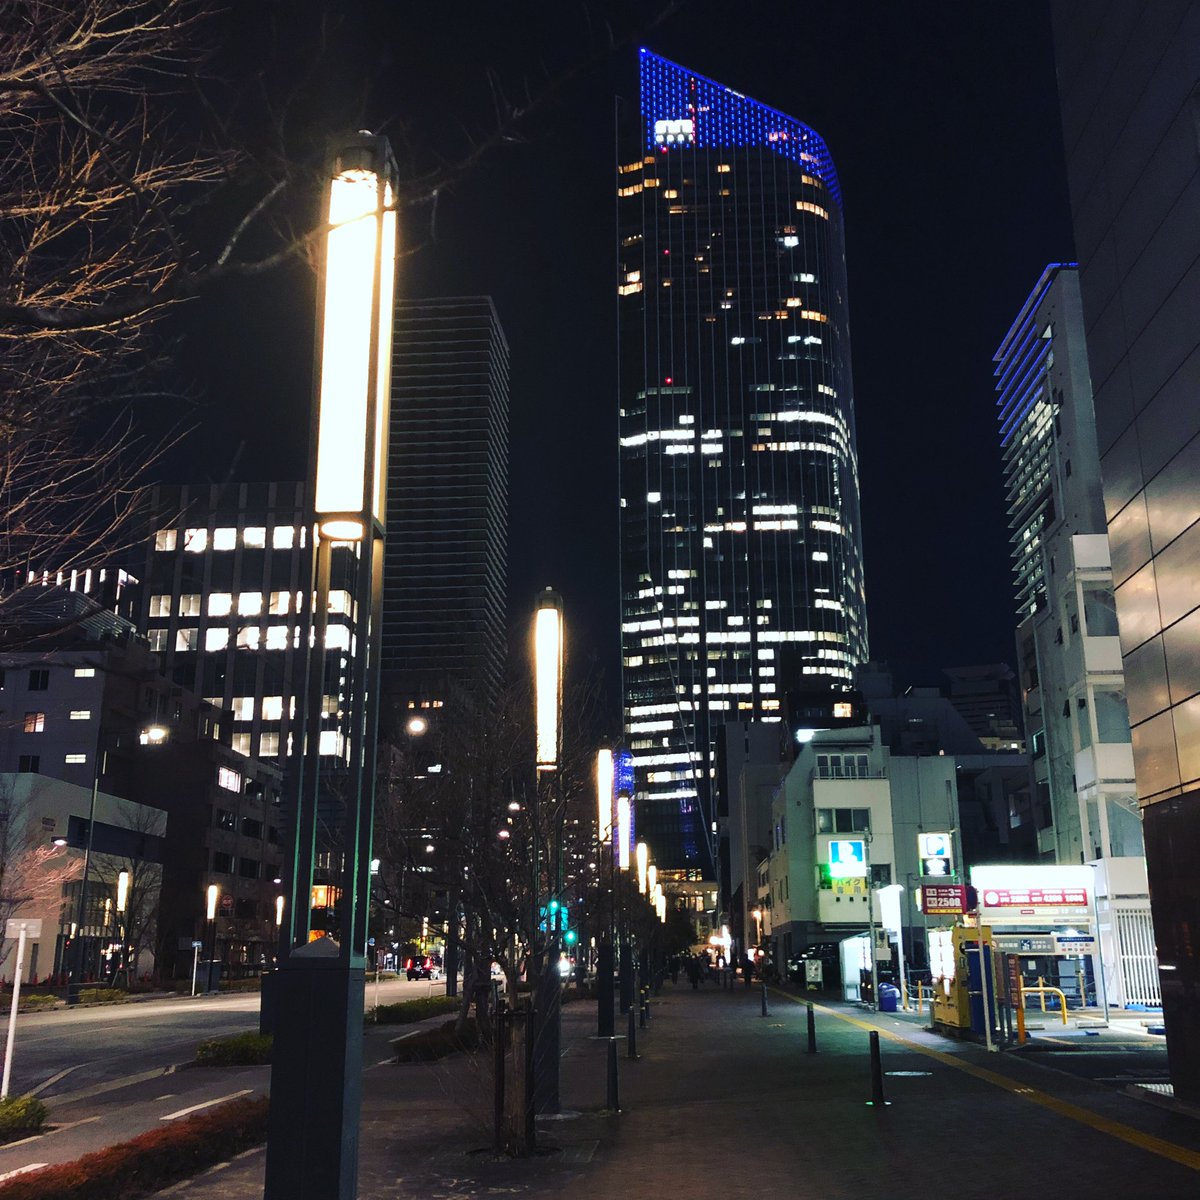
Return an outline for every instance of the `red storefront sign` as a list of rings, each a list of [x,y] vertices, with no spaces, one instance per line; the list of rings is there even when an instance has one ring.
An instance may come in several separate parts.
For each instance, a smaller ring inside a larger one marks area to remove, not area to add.
[[[923,884],[921,890],[921,901],[922,911],[928,915],[941,915],[960,914],[970,911],[972,906],[967,887],[963,885],[937,885]]]
[[[1089,904],[1087,888],[1071,887],[1070,888],[984,889],[980,895],[984,906],[994,908],[1014,907],[1025,908],[1066,907],[1085,907]]]

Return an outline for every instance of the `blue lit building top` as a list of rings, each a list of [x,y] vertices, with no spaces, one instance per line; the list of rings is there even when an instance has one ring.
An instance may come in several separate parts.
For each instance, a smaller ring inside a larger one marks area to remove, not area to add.
[[[812,129],[796,119],[644,49],[640,50],[642,113],[646,123],[646,144],[649,151],[664,153],[691,148],[763,146],[796,163],[822,180],[840,207],[840,188],[833,159],[823,139]]]

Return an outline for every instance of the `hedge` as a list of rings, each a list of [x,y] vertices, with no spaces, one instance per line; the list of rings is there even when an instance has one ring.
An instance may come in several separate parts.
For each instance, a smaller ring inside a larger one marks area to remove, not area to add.
[[[42,1102],[31,1096],[21,1096],[0,1100],[0,1139],[11,1140],[13,1135],[34,1133],[41,1129],[47,1117],[47,1109]]]
[[[415,1062],[431,1062],[458,1052],[477,1050],[481,1044],[475,1021],[469,1020],[461,1033],[455,1033],[455,1021],[447,1022],[435,1029],[421,1031],[404,1038],[393,1040],[391,1044],[398,1063]]]
[[[246,1032],[236,1035],[209,1039],[199,1044],[196,1054],[196,1065],[217,1066],[259,1065],[269,1063],[273,1039],[271,1035],[252,1032]]]
[[[375,1023],[407,1024],[456,1011],[461,1002],[458,997],[434,996],[379,1006],[373,1010]]]
[[[23,995],[18,999],[18,1012],[34,1011],[52,1008],[58,1003],[57,997],[49,994],[36,994]],[[7,1002],[11,1005],[11,995]]]
[[[265,1141],[269,1103],[266,1098],[243,1099],[227,1102],[213,1110],[154,1129],[129,1141],[86,1156],[74,1162],[52,1166],[15,1177],[0,1186],[0,1198],[10,1200],[139,1200]]]
[[[105,987],[81,988],[79,999],[81,1003],[103,1003],[124,1002],[129,999],[129,994],[125,990]]]

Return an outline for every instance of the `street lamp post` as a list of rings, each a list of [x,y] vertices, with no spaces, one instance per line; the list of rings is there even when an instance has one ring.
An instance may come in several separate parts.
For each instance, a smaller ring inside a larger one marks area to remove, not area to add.
[[[633,1004],[634,990],[633,963],[629,918],[628,878],[631,860],[632,815],[631,799],[627,792],[621,791],[617,798],[617,843],[615,861],[618,873],[618,881],[622,891],[620,898],[621,928],[618,976],[620,1013],[625,1014]]]
[[[607,885],[609,902],[605,924],[597,951],[597,967],[596,972],[598,1037],[611,1037],[615,1035],[614,950],[613,936],[615,871],[613,855],[613,814],[614,764],[612,748],[602,747],[596,754],[597,829],[599,876],[600,882]]]
[[[318,294],[315,417],[310,444],[309,490],[313,544],[304,693],[278,967],[271,982],[274,1034],[265,1195],[270,1200],[351,1200],[356,1195],[366,953],[378,702],[388,418],[396,249],[395,165],[386,138],[360,132],[334,153],[325,196],[326,221]],[[319,826],[331,829],[330,862],[342,862],[335,936],[311,937],[311,896]],[[352,592],[350,643],[344,652],[326,645],[335,542],[346,568],[345,588]],[[337,693],[340,723],[327,746],[322,731],[326,696]]]
[[[534,922],[532,936],[536,943],[540,912],[540,874],[538,864],[538,807],[541,789],[545,785],[555,826],[554,858],[550,899],[547,905],[547,953],[535,969],[537,974],[532,991],[538,1013],[535,1025],[538,1031],[538,1044],[535,1048],[535,1103],[537,1112],[559,1111],[562,978],[557,964],[561,948],[561,921],[563,806],[559,783],[561,779],[564,630],[562,598],[548,587],[537,596],[534,614],[533,635],[535,702],[536,777],[534,793],[533,838]]]
[[[213,984],[214,967],[216,955],[216,913],[219,894],[219,887],[215,884],[209,884],[206,890],[206,924],[207,956],[206,981],[205,992],[215,991]]]

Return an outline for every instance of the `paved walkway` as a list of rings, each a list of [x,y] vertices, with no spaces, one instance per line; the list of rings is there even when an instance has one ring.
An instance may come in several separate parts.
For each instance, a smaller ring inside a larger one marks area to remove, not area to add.
[[[489,1153],[490,1091],[485,1069],[462,1057],[431,1065],[375,1065],[366,1074],[359,1196],[366,1200],[419,1196],[437,1200],[499,1196],[615,1200],[680,1194],[692,1200],[780,1197],[819,1200],[941,1192],[963,1200],[1045,1194],[1060,1200],[1095,1200],[1096,1196],[1152,1195],[1158,1200],[1191,1200],[1200,1193],[1200,1124],[1013,1055],[994,1054],[929,1035],[906,1020],[826,1004],[817,1008],[818,1054],[806,1053],[805,1009],[788,995],[772,994],[770,1015],[761,1017],[758,993],[668,986],[655,1005],[650,1029],[639,1032],[640,1061],[620,1060],[621,1115],[604,1114],[604,1045],[592,1039],[595,1006],[578,1003],[564,1008],[563,1098],[567,1119],[538,1122],[544,1154],[530,1160],[493,1160]],[[262,1150],[165,1193],[194,1200],[256,1200],[262,1194]],[[870,1107],[868,1029],[881,1031],[888,1107]]]

